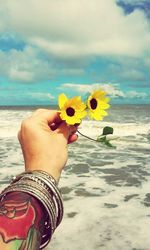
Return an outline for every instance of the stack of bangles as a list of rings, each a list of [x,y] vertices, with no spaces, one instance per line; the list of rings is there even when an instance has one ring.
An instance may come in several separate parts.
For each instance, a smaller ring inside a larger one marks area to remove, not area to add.
[[[45,229],[43,233],[41,242],[40,249],[43,249],[49,242],[56,228],[60,223],[62,219],[63,215],[63,204],[61,195],[56,182],[55,179],[46,172],[41,170],[36,170],[34,171],[24,172],[15,177],[9,186],[2,192],[0,196],[0,200],[4,200],[3,199],[7,193],[14,191],[24,192],[30,194],[36,198],[41,202],[45,209],[47,213],[45,224]]]

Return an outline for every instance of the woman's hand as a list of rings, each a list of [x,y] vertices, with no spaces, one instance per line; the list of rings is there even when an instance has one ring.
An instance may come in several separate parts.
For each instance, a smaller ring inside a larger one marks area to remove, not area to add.
[[[77,136],[75,133],[77,129],[75,126],[70,126],[61,120],[58,111],[43,109],[37,109],[32,115],[32,116],[24,120],[21,125],[21,128],[18,134],[18,138],[20,142],[24,158],[26,171],[38,170],[42,170],[47,172],[51,175],[58,181],[60,177],[61,172],[65,165],[67,161],[68,155],[67,144],[73,142],[77,140]]]

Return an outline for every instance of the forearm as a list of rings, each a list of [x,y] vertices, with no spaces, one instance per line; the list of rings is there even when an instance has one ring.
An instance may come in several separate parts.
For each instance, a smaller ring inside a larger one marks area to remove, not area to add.
[[[44,208],[40,202],[35,198],[28,194],[23,192],[11,192],[6,195],[0,203],[0,249],[7,250],[35,250],[39,249],[41,238],[44,228],[44,223],[45,219],[44,216],[45,212]]]

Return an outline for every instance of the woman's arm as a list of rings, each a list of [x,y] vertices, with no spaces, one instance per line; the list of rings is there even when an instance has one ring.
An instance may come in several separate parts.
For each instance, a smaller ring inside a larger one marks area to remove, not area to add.
[[[68,157],[67,144],[77,140],[76,127],[67,125],[66,123],[62,122],[57,111],[53,111],[44,109],[40,109],[31,114],[33,115],[23,121],[18,136],[21,146],[25,164],[25,170],[30,171],[41,170],[46,172],[54,178],[56,182],[58,182],[61,174],[61,172],[65,165]],[[21,192],[11,192],[6,194],[0,202],[0,249],[5,250],[38,250],[41,242],[41,236],[45,227],[44,223],[46,214],[45,209],[40,201],[28,193]]]

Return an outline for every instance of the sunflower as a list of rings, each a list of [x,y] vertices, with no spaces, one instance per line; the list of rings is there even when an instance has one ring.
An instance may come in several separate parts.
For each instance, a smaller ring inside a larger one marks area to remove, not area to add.
[[[66,95],[63,93],[61,94],[60,94],[58,98],[58,102],[60,110],[60,116],[62,120],[66,121],[66,123],[70,125],[74,125],[76,123],[80,123],[82,118],[84,118],[86,116],[87,112],[85,111],[86,107],[86,106],[82,101],[80,96],[76,96],[70,99],[68,99]]]
[[[108,109],[110,105],[108,104],[109,100],[110,99],[106,97],[106,93],[102,90],[97,90],[95,91],[88,97],[87,104],[89,111],[89,113],[88,111],[90,117],[96,120],[102,120],[104,116],[107,116],[107,111],[106,113],[105,109]]]

